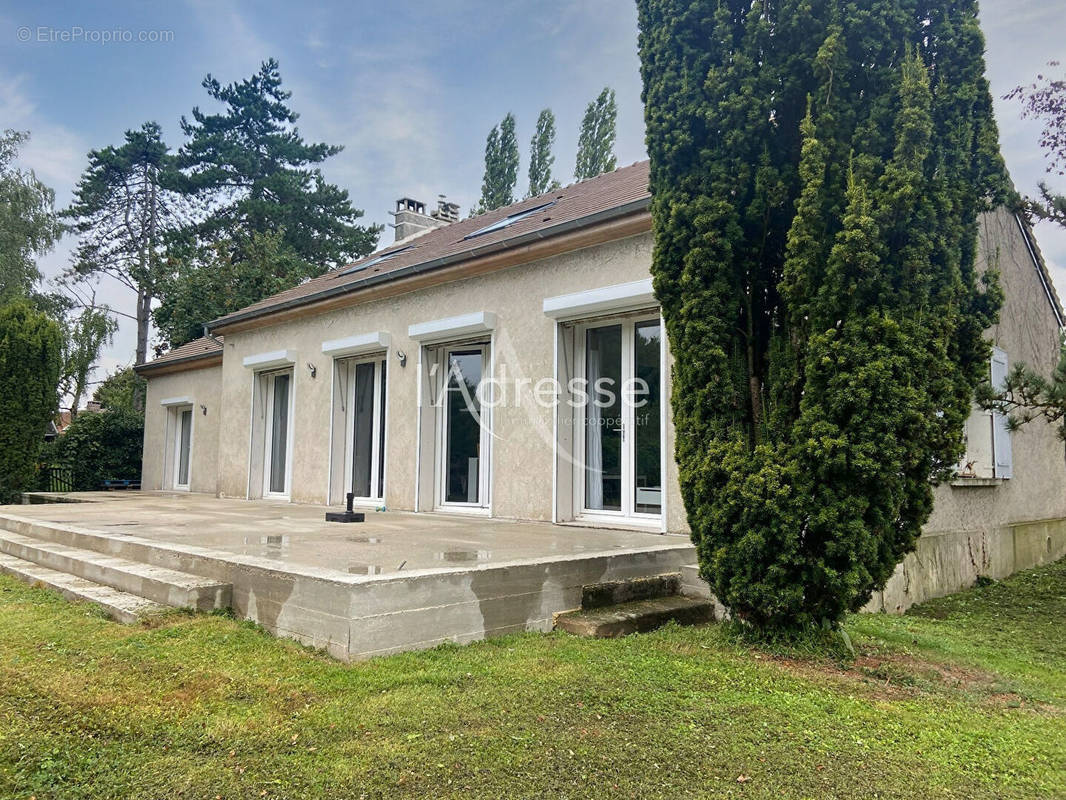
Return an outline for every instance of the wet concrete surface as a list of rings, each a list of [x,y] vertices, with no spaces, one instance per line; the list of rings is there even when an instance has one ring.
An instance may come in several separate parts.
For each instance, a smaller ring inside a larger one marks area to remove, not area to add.
[[[441,513],[380,512],[367,510],[365,523],[326,523],[324,506],[226,499],[187,493],[96,492],[65,495],[68,501],[5,507],[23,517],[86,528],[117,536],[130,535],[157,541],[191,545],[297,565],[331,569],[355,575],[386,575],[407,570],[466,568],[524,560],[661,547],[688,543],[688,537],[641,532],[555,525],[550,523],[501,520]]]

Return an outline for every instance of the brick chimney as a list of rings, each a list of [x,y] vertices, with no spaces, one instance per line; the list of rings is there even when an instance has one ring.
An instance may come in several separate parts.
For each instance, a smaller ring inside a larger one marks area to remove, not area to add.
[[[396,211],[391,212],[395,220],[392,225],[395,230],[395,241],[399,241],[435,228],[445,226],[459,220],[459,206],[455,203],[448,202],[445,195],[439,195],[437,209],[427,214],[425,203],[411,198],[405,197],[396,201]]]

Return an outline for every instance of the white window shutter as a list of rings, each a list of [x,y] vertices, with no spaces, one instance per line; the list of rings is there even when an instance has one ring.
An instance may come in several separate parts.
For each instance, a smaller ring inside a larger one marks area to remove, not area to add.
[[[993,411],[993,447],[995,470],[995,477],[999,478],[1008,479],[1012,477],[1012,462],[1011,435],[1007,425],[1007,416],[997,411]],[[997,347],[993,347],[991,362],[991,382],[994,389],[1000,391],[1004,388],[1008,372],[1008,358],[1006,352]]]

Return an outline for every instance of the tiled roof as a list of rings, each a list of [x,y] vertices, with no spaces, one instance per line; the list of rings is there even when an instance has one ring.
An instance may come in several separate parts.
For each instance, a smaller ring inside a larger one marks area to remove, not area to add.
[[[646,206],[650,201],[648,186],[648,161],[643,161],[570,186],[434,230],[402,242],[392,244],[364,258],[215,320],[208,325],[213,328],[313,301],[323,296],[342,293],[372,282],[376,284],[392,273],[404,274],[423,264],[428,268],[440,260],[450,264],[488,252],[502,250],[538,234],[549,236],[563,231],[585,220],[591,224],[597,217],[634,206]],[[474,236],[470,235],[510,217],[547,204],[552,204],[505,227]],[[398,253],[381,261],[392,252]]]
[[[206,337],[201,337],[178,347],[147,363],[134,367],[135,371],[149,370],[175,363],[193,361],[214,356],[221,355],[222,348],[221,337],[210,338]]]

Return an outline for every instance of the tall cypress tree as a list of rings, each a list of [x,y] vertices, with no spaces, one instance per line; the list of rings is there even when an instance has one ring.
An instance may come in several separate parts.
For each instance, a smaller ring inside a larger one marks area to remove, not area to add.
[[[613,152],[616,138],[617,105],[614,90],[606,86],[597,98],[588,104],[580,129],[575,175],[577,180],[585,180],[616,169],[616,158]]]
[[[536,196],[558,188],[560,183],[552,178],[552,169],[555,159],[553,152],[556,132],[554,115],[550,108],[545,108],[540,113],[537,120],[536,130],[530,144],[530,159],[528,171],[529,185],[527,196]]]
[[[672,399],[682,491],[703,575],[734,615],[760,625],[787,627],[837,623],[845,612],[860,608],[913,547],[932,506],[931,482],[946,476],[962,451],[962,430],[988,351],[981,332],[994,321],[1001,296],[993,273],[976,274],[977,213],[1004,196],[1005,180],[983,67],[983,45],[974,2],[883,0],[845,8],[832,1],[638,0],[655,246],[652,272],[675,359]]]
[[[517,181],[519,162],[519,157],[515,117],[509,112],[498,126],[494,126],[487,137],[485,153],[485,167],[481,197],[478,208],[478,214],[511,204],[515,201],[514,192]]]
[[[35,463],[46,433],[46,427],[55,414],[58,403],[57,387],[62,365],[62,329],[57,322],[33,307],[28,299],[20,298],[0,305],[0,503],[18,502],[19,493],[33,489]]]

